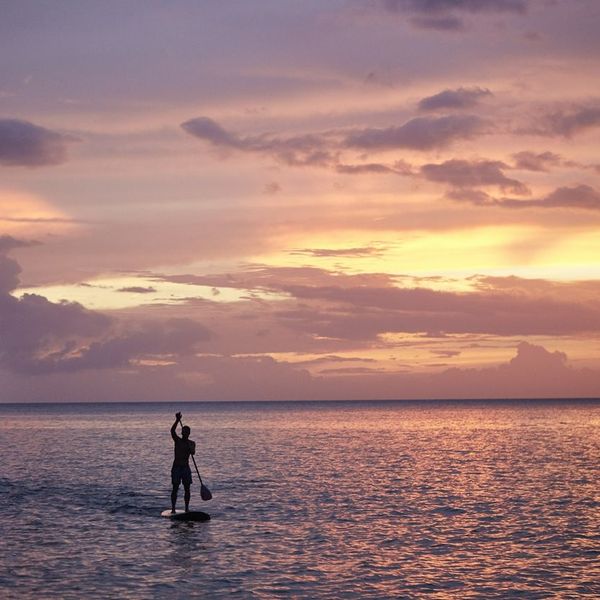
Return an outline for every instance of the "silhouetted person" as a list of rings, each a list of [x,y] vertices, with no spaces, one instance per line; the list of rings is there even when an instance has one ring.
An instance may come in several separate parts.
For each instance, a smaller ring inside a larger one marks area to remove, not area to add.
[[[171,472],[172,484],[173,486],[171,495],[172,511],[174,513],[178,494],[179,483],[183,483],[185,492],[184,497],[186,513],[189,511],[189,504],[191,495],[190,490],[192,479],[191,470],[189,464],[189,456],[195,454],[195,442],[188,439],[191,431],[187,425],[182,427],[182,437],[179,437],[176,432],[177,425],[181,422],[181,412],[178,412],[174,423],[171,428],[171,435],[174,441],[174,460]]]

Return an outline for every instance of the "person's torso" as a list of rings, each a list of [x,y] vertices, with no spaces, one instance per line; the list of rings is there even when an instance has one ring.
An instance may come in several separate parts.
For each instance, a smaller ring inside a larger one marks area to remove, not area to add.
[[[191,440],[178,439],[174,443],[174,465],[181,466],[187,466],[191,452],[191,447],[193,443]]]

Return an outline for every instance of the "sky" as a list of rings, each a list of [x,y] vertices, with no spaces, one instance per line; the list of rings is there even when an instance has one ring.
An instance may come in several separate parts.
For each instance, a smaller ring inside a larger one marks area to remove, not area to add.
[[[162,0],[48,1],[4,0],[0,28],[0,402],[600,397],[600,14],[598,0]]]

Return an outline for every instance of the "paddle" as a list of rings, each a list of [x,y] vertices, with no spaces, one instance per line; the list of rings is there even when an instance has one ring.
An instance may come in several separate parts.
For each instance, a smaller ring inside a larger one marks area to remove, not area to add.
[[[200,481],[201,485],[200,493],[202,500],[207,501],[212,499],[212,494],[208,488],[204,485],[197,467],[195,459],[193,455],[191,455],[197,474]]]
[[[203,501],[207,501],[212,499],[212,494],[209,489],[209,488],[205,486],[200,475],[193,453],[189,456],[191,456],[201,485],[200,494]],[[183,430],[183,424],[180,418],[180,423]]]

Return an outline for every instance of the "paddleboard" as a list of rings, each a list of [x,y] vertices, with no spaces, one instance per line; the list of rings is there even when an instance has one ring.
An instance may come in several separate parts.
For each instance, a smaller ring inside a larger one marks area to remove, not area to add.
[[[202,522],[210,520],[210,515],[204,512],[200,511],[192,511],[186,512],[183,510],[178,510],[174,513],[169,509],[162,512],[161,515],[163,517],[178,521],[191,521]]]

